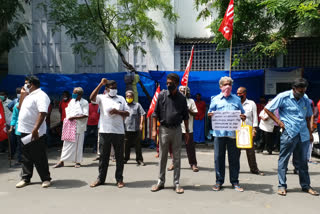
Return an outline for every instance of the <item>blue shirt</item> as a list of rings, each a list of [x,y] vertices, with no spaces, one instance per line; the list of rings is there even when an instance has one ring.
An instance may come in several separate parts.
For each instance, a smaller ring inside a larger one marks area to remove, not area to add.
[[[280,120],[284,123],[286,131],[287,131],[288,135],[292,138],[300,134],[301,140],[303,142],[310,140],[309,129],[308,131],[306,117],[312,117],[312,111],[309,99],[306,95],[298,100],[294,99],[293,90],[289,90],[279,94],[269,103],[264,107],[273,113],[276,109],[279,109]]]
[[[242,106],[241,101],[239,97],[233,94],[225,98],[221,92],[220,94],[212,98],[211,101],[208,112],[219,111],[225,111],[236,110],[240,110],[243,115],[245,112]],[[218,137],[235,137],[235,131],[214,130],[213,130],[213,136]]]
[[[22,133],[18,132],[18,123],[19,109],[17,108],[19,104],[19,102],[18,102],[14,105],[11,121],[10,126],[14,126],[15,128],[15,134],[18,136],[22,135],[20,134]]]

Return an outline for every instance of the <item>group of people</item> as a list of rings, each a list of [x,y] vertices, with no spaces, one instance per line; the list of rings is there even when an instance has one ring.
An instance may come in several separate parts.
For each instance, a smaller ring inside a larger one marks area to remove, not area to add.
[[[84,138],[88,123],[89,111],[95,111],[92,126],[98,126],[98,144],[99,162],[98,177],[89,187],[96,187],[105,183],[109,164],[110,154],[113,147],[116,163],[116,183],[119,188],[124,187],[123,175],[124,165],[130,158],[130,147],[135,144],[136,152],[136,160],[139,165],[144,165],[140,144],[145,112],[139,103],[134,101],[135,93],[131,90],[126,90],[125,98],[117,94],[117,85],[115,81],[103,78],[90,95],[90,104],[82,98],[83,89],[79,87],[74,88],[71,98],[66,93],[63,99],[66,103],[60,105],[63,121],[62,137],[64,141],[60,160],[53,168],[63,167],[65,161],[75,162],[76,169],[81,166]],[[166,177],[165,177],[169,149],[172,154],[172,163],[169,168],[174,171],[174,189],[179,195],[185,191],[180,184],[181,152],[181,144],[185,142],[190,168],[195,172],[199,171],[197,164],[193,131],[203,125],[198,122],[204,119],[204,110],[198,116],[199,108],[205,108],[198,93],[196,102],[190,98],[190,89],[184,85],[179,87],[179,75],[170,72],[167,76],[167,89],[160,92],[152,116],[152,137],[154,141],[158,135],[159,141],[159,175],[156,184],[152,186],[151,191],[156,192],[164,188]],[[299,179],[302,190],[312,195],[320,195],[310,185],[307,154],[309,145],[313,140],[310,119],[313,114],[309,99],[305,93],[308,85],[306,79],[296,79],[292,85],[292,89],[279,94],[263,108],[264,116],[260,114],[261,121],[271,120],[282,129],[278,167],[278,194],[283,196],[287,194],[286,176],[289,158],[293,152],[295,165],[298,169]],[[50,103],[50,99],[40,88],[40,80],[34,76],[28,76],[25,81],[25,85],[21,89],[21,95],[19,101],[15,106],[18,112],[15,127],[20,136],[22,170],[21,175],[21,180],[15,187],[20,188],[29,184],[33,173],[33,166],[35,166],[42,181],[42,187],[47,187],[51,185],[51,180],[48,163],[45,140],[46,126],[44,122]],[[219,82],[221,93],[212,97],[207,116],[212,118],[217,111],[232,111],[239,110],[239,117],[248,125],[253,127],[252,135],[255,139],[258,128],[258,117],[256,104],[252,101],[247,99],[247,90],[244,86],[237,89],[237,95],[231,93],[233,81],[230,77],[222,77]],[[240,193],[245,190],[239,185],[240,158],[241,150],[236,146],[235,131],[223,130],[213,130],[214,142],[214,158],[216,181],[212,188],[215,191],[220,191],[223,186],[225,178],[225,162],[226,150],[228,150],[228,156],[231,186]],[[255,155],[255,147],[246,150],[250,171],[255,174],[264,175],[258,168]],[[30,142],[21,142],[22,138],[30,137]],[[102,88],[104,93],[98,94]],[[276,110],[280,116],[274,115]],[[194,121],[195,116],[199,121]],[[65,105],[63,109],[61,105]]]

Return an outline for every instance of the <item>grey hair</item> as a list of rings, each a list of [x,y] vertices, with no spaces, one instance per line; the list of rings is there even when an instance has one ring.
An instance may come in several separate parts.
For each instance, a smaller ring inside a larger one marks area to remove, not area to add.
[[[225,76],[223,78],[222,76],[220,80],[219,81],[219,86],[222,86],[224,82],[230,82],[232,86],[233,84],[233,79],[231,77]]]
[[[82,87],[76,87],[73,89],[77,91],[79,95],[83,95],[84,91]]]
[[[132,90],[128,90],[125,92],[125,96],[126,95],[130,93],[134,96],[134,92]]]
[[[186,88],[186,92],[189,93],[190,93],[190,88],[187,86],[180,86],[179,88],[179,92],[181,90],[185,91]]]

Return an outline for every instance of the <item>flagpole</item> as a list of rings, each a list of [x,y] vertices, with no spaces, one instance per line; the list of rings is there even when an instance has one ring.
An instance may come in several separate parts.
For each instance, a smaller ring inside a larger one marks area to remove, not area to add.
[[[229,77],[231,77],[232,63],[232,38],[231,36],[230,45],[230,66],[229,73]]]

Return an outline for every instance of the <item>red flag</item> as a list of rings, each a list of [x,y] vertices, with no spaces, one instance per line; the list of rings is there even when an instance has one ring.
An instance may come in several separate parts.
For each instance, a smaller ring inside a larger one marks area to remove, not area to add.
[[[194,47],[193,45],[191,52],[191,53],[186,69],[184,74],[181,80],[181,85],[183,86],[187,86],[188,84],[189,73],[191,69],[192,65],[192,63],[194,52]]]
[[[231,0],[228,7],[220,26],[218,31],[220,31],[227,40],[230,41],[232,37],[233,29],[234,11],[234,0]]]
[[[2,141],[8,139],[8,136],[6,130],[6,124],[4,110],[1,100],[0,102],[0,141]]]
[[[147,114],[147,118],[149,118],[152,114],[153,113],[157,102],[158,96],[160,92],[160,87],[159,85],[154,95],[151,103]]]

